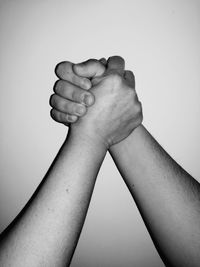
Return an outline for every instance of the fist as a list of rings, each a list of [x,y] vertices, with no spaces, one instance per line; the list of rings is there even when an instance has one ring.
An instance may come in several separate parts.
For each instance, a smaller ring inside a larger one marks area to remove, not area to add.
[[[90,91],[86,91],[91,88],[91,81],[87,78],[80,77],[74,73],[73,68],[73,63],[66,61],[61,63],[57,65],[55,70],[56,74],[60,79],[55,83],[54,88],[54,94],[50,98],[50,104],[52,107],[51,113],[51,117],[56,121],[65,124],[66,126],[70,126],[70,123],[76,122],[80,116],[85,115],[87,111],[87,107],[92,105],[94,102],[94,97]]]
[[[71,124],[72,133],[78,133],[86,136],[93,140],[98,140],[108,148],[112,145],[121,141],[129,135],[142,121],[142,112],[141,103],[139,102],[134,88],[135,84],[133,72],[128,71],[124,71],[124,62],[122,58],[118,57],[113,57],[108,60],[107,64],[105,61],[100,62],[96,60],[90,60],[83,64],[73,65],[73,73],[83,79],[87,78],[91,80],[92,88],[85,92],[92,94],[90,96],[93,103],[95,97],[95,104],[89,108],[85,107],[85,114],[87,111],[87,115],[78,117],[80,119],[76,119],[76,123]],[[60,106],[57,102],[56,107],[56,112],[61,112],[54,115],[53,118],[61,122],[66,123],[63,116],[57,114],[67,114],[70,108],[67,103],[64,110],[60,101]],[[79,95],[83,94],[80,84],[77,86],[73,85],[73,93]],[[66,90],[61,90],[63,93],[59,95],[64,102],[68,100],[65,98]],[[62,74],[58,73],[58,77],[63,77],[63,71],[61,71]],[[72,112],[71,112],[73,116],[78,116]],[[62,69],[61,64],[59,69]],[[53,109],[55,105],[52,105]]]

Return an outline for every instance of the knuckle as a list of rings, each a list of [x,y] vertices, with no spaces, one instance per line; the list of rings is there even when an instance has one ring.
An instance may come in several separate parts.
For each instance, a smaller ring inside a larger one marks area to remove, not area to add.
[[[55,94],[53,95],[52,95],[50,99],[50,103],[51,107],[55,108],[57,110],[62,111],[64,112],[68,110],[68,105],[69,105],[67,101],[66,101],[61,97]]]
[[[51,109],[50,114],[53,120],[57,121],[55,122],[64,123],[62,124],[68,125],[68,123],[72,123],[76,121],[77,120],[77,116],[69,114],[66,114],[62,112],[58,111],[55,109]]]
[[[59,121],[58,114],[56,113],[58,113],[55,109],[51,109],[50,114],[50,115],[52,118],[53,119],[58,122]]]
[[[55,67],[54,71],[56,75],[57,76],[58,76],[59,66],[61,63],[58,63]]]
[[[58,63],[55,68],[55,73],[59,79],[60,77],[61,79],[65,77],[67,72],[70,70],[71,70],[72,63],[67,61],[63,61],[63,62]]]
[[[109,80],[116,85],[118,85],[122,83],[122,78],[120,74],[116,72],[109,74]]]
[[[60,93],[61,89],[62,89],[63,81],[61,80],[57,80],[55,83],[54,88],[53,89],[55,93]]]
[[[93,62],[93,67],[96,71],[96,76],[100,76],[104,74],[103,73],[105,72],[105,67],[99,60],[95,59]]]
[[[53,93],[50,97],[49,102],[50,106],[54,107],[55,105],[55,103],[56,99],[55,101],[56,95],[54,94]]]
[[[61,62],[57,64],[55,68],[55,73],[57,77],[60,77],[62,73],[64,62]]]
[[[54,110],[52,108],[50,111],[50,115],[54,120]]]

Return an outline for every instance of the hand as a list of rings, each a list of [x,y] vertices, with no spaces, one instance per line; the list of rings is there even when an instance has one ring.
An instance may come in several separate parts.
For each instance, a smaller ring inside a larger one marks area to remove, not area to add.
[[[52,118],[58,122],[65,124],[66,126],[70,126],[70,123],[77,121],[79,116],[85,115],[87,111],[87,106],[91,106],[94,102],[94,97],[90,91],[86,91],[92,87],[91,81],[87,78],[80,77],[74,73],[73,68],[73,64],[67,61],[66,62],[62,62],[56,66],[55,72],[61,79],[57,81],[54,86],[54,90],[55,94],[50,97],[50,104],[53,108],[51,111]]]
[[[102,63],[96,60],[89,60],[83,64],[74,65],[74,73],[83,77],[93,78],[91,81],[93,85],[92,89],[90,90],[94,95],[96,99],[95,105],[88,110],[88,114],[72,125],[72,128],[80,133],[89,136],[91,138],[99,139],[108,148],[113,144],[119,142],[125,138],[141,123],[142,119],[141,105],[137,98],[134,88],[134,75],[129,71],[124,71],[124,60],[119,57],[113,57],[108,60],[106,73],[105,70],[105,60],[101,60]],[[68,112],[69,108],[67,103],[68,109],[64,110],[59,106],[63,106],[57,101],[56,107],[58,111],[52,113],[55,120],[65,123],[63,114],[61,117],[62,112],[66,116],[65,112]],[[65,78],[63,74],[66,72],[62,69],[66,70],[66,66],[61,63],[57,72],[58,77]],[[82,93],[78,87],[73,87],[74,93],[76,89],[76,94]],[[67,89],[62,91],[66,92],[62,96],[64,102]]]

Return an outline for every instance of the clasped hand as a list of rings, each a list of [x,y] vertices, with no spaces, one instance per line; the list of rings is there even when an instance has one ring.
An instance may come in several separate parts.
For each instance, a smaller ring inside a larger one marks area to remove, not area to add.
[[[125,139],[142,121],[142,108],[135,91],[135,80],[132,71],[124,71],[124,61],[121,57],[115,56],[109,58],[107,62],[104,58],[100,60],[92,59],[79,64],[73,64],[70,62],[62,62],[56,66],[56,74],[59,79],[55,84],[54,89],[55,94],[50,97],[50,105],[52,106],[51,115],[53,119],[70,127],[71,131],[82,136],[86,136],[93,140],[97,140],[108,149],[111,146]]]

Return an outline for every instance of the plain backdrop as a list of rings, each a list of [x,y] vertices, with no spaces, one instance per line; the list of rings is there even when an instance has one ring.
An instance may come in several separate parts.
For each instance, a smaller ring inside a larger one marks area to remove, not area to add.
[[[144,125],[173,158],[198,180],[200,179],[200,120],[200,49],[200,0],[132,0],[128,1],[90,0],[33,0],[0,0],[0,6],[0,140],[0,230],[2,230],[12,221],[28,200],[44,176],[67,134],[67,128],[54,122],[49,115],[50,108],[48,102],[55,80],[54,67],[59,62],[65,60],[78,62],[91,58],[97,58],[121,55],[126,59],[126,68],[134,71],[136,78],[136,88],[144,109]],[[164,266],[160,259],[132,198],[108,153],[100,171],[85,224],[71,266],[112,267],[130,266],[143,267],[160,267]]]

